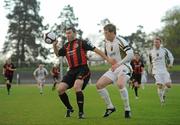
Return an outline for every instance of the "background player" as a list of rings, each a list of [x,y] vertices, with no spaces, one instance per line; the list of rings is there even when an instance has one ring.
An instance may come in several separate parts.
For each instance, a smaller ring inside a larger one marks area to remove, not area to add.
[[[142,61],[140,56],[139,53],[135,53],[134,59],[131,61],[131,65],[133,70],[132,78],[131,76],[132,83],[133,89],[134,87],[135,95],[136,99],[138,99],[138,88],[140,87],[141,83],[142,74],[144,70],[144,65],[143,61]]]
[[[151,69],[157,85],[158,94],[160,99],[161,104],[163,104],[165,101],[166,93],[169,87],[170,89],[171,87],[171,80],[170,75],[166,67],[171,68],[173,64],[174,58],[169,50],[163,47],[161,47],[161,39],[158,37],[156,37],[153,42],[154,47],[153,48],[150,52],[149,56],[150,66]]]
[[[56,87],[56,85],[59,81],[60,69],[58,65],[56,64],[54,64],[50,71],[51,74],[53,78],[54,83],[53,84],[52,90],[54,90]]]
[[[40,90],[40,94],[43,94],[43,89],[46,78],[48,76],[48,72],[46,68],[45,69],[43,64],[39,64],[38,68],[34,70],[36,71],[33,72],[34,77],[37,82],[38,86]]]
[[[13,78],[13,74],[16,69],[16,68],[12,62],[11,63],[11,58],[10,58],[8,59],[7,59],[3,67],[3,74],[5,78],[6,82],[6,84],[8,95],[10,94],[10,91]]]

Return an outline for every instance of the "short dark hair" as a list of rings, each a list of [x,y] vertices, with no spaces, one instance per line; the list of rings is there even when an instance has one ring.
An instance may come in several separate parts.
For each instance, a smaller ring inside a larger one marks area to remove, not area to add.
[[[162,41],[160,37],[156,37],[155,40],[159,40],[161,44]]]
[[[67,32],[67,30],[71,30],[75,33],[76,33],[76,29],[72,26],[71,27],[67,27],[66,30]]]
[[[104,26],[104,30],[111,32],[114,32],[116,35],[116,26],[112,24],[108,24]]]

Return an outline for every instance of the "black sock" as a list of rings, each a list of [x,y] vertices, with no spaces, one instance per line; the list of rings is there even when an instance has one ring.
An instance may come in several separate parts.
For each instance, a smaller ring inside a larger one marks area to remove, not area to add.
[[[135,93],[135,94],[138,98],[138,87],[134,87]]]
[[[82,91],[78,91],[80,92],[76,92],[76,96],[77,102],[79,108],[79,112],[83,112],[81,113],[85,112],[83,110],[84,100],[84,96]]]
[[[68,95],[65,93],[61,94],[63,95],[59,95],[60,98],[63,103],[67,108],[68,109],[72,109],[72,107],[69,101]]]
[[[8,93],[10,92],[11,84],[6,84]]]
[[[53,87],[55,87],[57,83],[58,82],[54,82]]]

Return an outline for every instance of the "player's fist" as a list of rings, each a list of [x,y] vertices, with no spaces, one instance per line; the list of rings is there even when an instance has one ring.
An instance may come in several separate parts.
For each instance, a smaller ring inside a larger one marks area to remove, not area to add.
[[[171,63],[170,65],[169,63],[168,68],[172,68],[173,67]]]

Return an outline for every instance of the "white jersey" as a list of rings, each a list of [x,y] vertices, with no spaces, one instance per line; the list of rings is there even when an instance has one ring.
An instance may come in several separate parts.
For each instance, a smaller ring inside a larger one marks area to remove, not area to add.
[[[169,50],[165,48],[160,47],[159,49],[154,48],[150,51],[149,58],[150,63],[152,66],[152,74],[163,73],[167,73],[168,71],[167,72],[167,67],[165,67],[169,64],[173,65],[174,58]]]
[[[120,64],[124,64],[128,66],[128,67],[132,67],[130,65],[130,63],[134,55],[133,52],[132,48],[130,47],[126,40],[121,37],[114,37],[116,38],[112,41],[114,42],[107,41],[105,42],[105,46],[106,54],[110,57],[114,59]]]
[[[43,69],[37,68],[33,73],[33,75],[39,79],[44,79],[48,74],[48,72],[46,68],[41,68]]]

